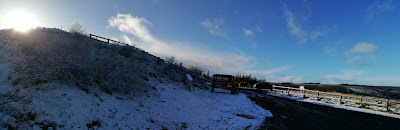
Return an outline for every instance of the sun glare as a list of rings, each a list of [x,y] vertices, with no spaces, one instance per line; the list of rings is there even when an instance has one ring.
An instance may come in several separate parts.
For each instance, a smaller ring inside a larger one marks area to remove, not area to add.
[[[36,27],[38,24],[38,22],[35,16],[25,11],[19,10],[21,11],[16,11],[10,12],[3,17],[3,27],[6,28],[13,28],[19,31],[25,31],[32,28]]]

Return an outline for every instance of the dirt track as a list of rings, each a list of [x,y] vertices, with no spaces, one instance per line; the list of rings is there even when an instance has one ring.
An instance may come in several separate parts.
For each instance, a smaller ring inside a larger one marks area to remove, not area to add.
[[[245,94],[253,101],[264,108],[271,111],[274,117],[270,118],[266,118],[263,125],[261,129],[329,129],[336,129],[334,130],[343,129],[359,129],[366,130],[373,129],[388,130],[395,129],[400,130],[400,119],[393,118],[376,115],[357,112],[318,105],[281,98],[270,96],[264,93],[253,90],[246,90],[240,89],[239,92]]]

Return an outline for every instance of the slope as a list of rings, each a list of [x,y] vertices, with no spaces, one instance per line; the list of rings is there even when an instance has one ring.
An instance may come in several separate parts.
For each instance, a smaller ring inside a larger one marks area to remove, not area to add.
[[[176,67],[135,47],[103,43],[90,38],[84,35],[69,33],[58,29],[38,28],[25,33],[12,30],[0,30],[0,68],[1,72],[0,76],[0,127],[22,129],[43,129],[47,128],[76,129],[94,128],[107,129],[183,129],[231,129],[256,128],[265,118],[273,116],[270,112],[256,105],[242,94],[234,95],[219,93],[210,93],[207,87],[197,82],[190,82],[185,79],[185,74],[179,71]]]

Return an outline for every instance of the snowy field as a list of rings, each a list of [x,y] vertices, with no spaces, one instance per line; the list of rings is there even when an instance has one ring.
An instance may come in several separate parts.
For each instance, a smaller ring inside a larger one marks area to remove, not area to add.
[[[161,129],[165,128],[172,129],[179,129],[183,128],[192,129],[241,129],[248,128],[255,129],[267,117],[273,117],[270,112],[258,106],[248,99],[245,95],[241,94],[234,95],[221,93],[211,93],[205,90],[196,88],[191,91],[181,88],[184,86],[177,84],[160,84],[156,86],[157,92],[149,97],[144,97],[136,99],[125,99],[121,97],[100,92],[94,95],[90,94],[78,89],[66,86],[48,85],[54,89],[49,90],[21,89],[19,95],[24,98],[19,101],[11,103],[10,106],[19,109],[19,113],[31,113],[36,114],[34,120],[28,120],[19,128],[29,128],[40,129],[41,125],[36,122],[41,122],[49,124],[55,124],[58,128],[73,129],[85,129],[90,127],[105,129],[143,129],[147,128],[154,129]],[[14,116],[6,115],[0,115],[2,123],[12,123],[18,121]]]
[[[357,108],[350,106],[345,106],[337,104],[326,103],[326,100],[323,100],[319,101],[308,98],[300,98],[284,95],[282,95],[269,93],[267,94],[278,97],[286,98],[303,102],[313,103],[314,104],[328,106],[336,108],[343,109],[360,112],[372,114],[385,116],[389,117],[396,118],[400,119],[400,115],[388,113],[386,112],[377,111],[368,109]],[[375,109],[379,110],[381,108],[373,108],[371,109]],[[359,105],[357,104],[352,104],[354,105]],[[351,104],[347,104],[350,105],[352,105]],[[327,102],[329,102],[328,100]]]

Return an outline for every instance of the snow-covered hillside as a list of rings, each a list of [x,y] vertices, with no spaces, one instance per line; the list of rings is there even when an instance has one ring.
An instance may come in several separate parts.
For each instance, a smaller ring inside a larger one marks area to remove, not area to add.
[[[256,105],[242,94],[233,95],[224,93],[211,93],[208,88],[200,83],[187,81],[185,74],[176,70],[175,66],[166,63],[159,59],[133,47],[106,44],[79,34],[73,34],[57,29],[40,28],[23,33],[12,30],[0,30],[0,128],[35,129],[47,128],[78,129],[98,128],[103,129],[143,129],[147,128],[154,129],[242,129],[246,128],[255,129],[267,117],[273,116],[270,112]]]

